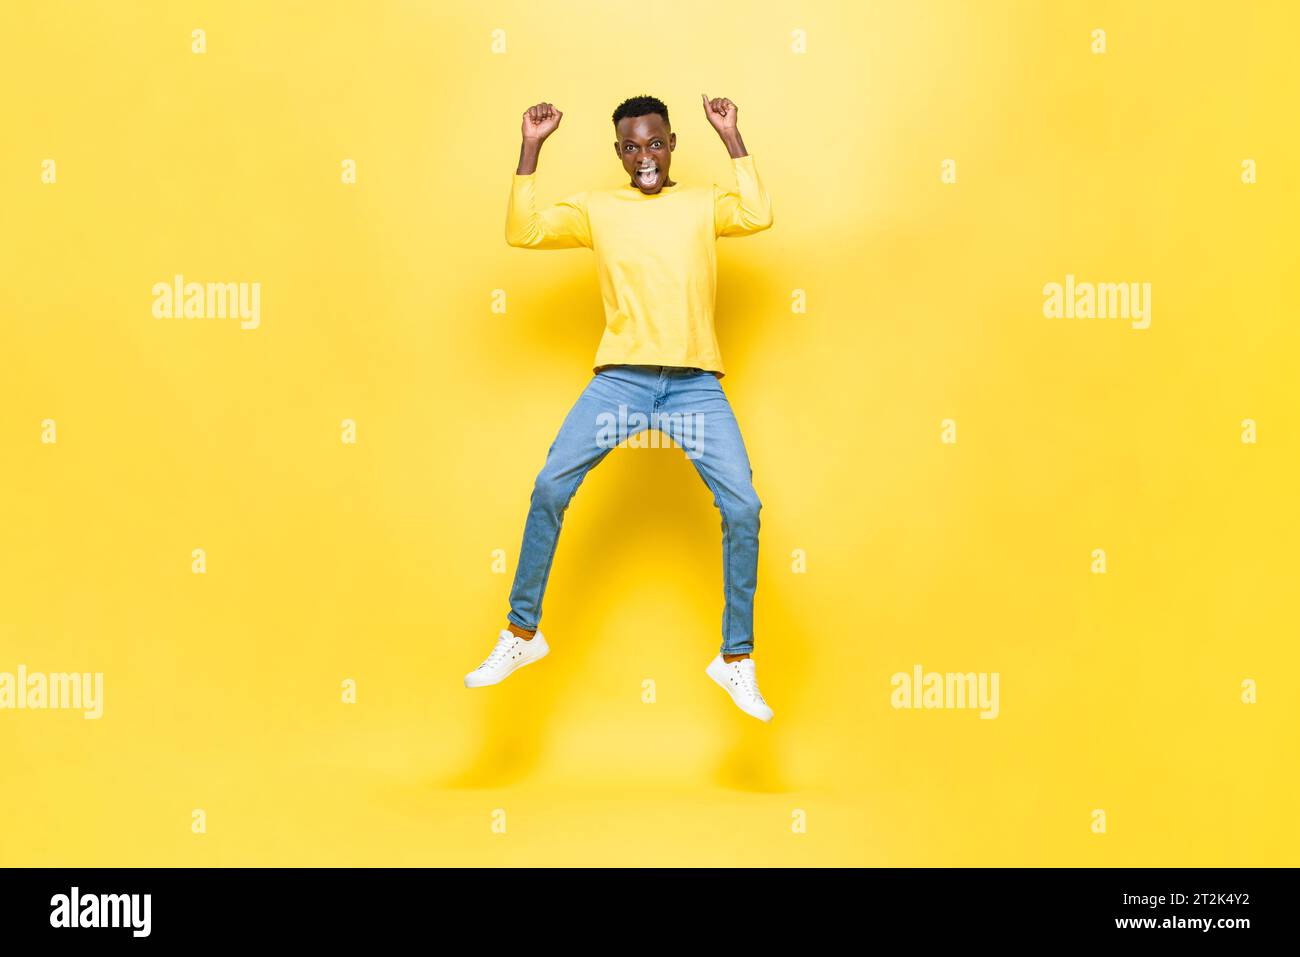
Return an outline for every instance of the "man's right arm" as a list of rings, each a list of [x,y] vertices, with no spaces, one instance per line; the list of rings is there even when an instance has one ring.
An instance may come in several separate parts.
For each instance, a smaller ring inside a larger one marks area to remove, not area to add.
[[[530,108],[524,113],[519,164],[513,177],[506,222],[506,242],[515,247],[546,249],[592,247],[590,225],[587,213],[587,193],[579,193],[538,210],[536,200],[536,173],[541,147],[545,140],[558,126],[562,114],[549,103],[542,103]]]

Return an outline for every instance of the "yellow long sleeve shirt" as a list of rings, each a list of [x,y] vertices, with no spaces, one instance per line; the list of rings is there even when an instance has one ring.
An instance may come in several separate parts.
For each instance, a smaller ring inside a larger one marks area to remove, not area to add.
[[[716,238],[750,235],[773,225],[772,207],[751,155],[731,158],[735,187],[671,185],[650,196],[626,182],[619,187],[579,192],[551,205],[537,208],[535,174],[514,174],[506,222],[506,239],[510,246],[539,249],[588,248],[594,250],[606,324],[595,358],[595,370],[618,363],[694,367],[725,375],[714,325],[716,293]]]

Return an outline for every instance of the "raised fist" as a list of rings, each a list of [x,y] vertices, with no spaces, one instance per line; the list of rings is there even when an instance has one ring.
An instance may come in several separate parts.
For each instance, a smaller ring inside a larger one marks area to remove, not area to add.
[[[706,95],[702,94],[704,108],[707,119],[717,132],[722,133],[728,130],[734,130],[737,126],[738,107],[731,101],[724,97],[709,99]]]
[[[544,102],[535,105],[526,110],[523,116],[522,131],[523,138],[540,142],[545,140],[558,127],[563,114],[550,103]]]

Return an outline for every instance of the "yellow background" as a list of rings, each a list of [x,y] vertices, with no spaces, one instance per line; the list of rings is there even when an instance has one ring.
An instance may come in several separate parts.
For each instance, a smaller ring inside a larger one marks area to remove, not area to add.
[[[0,711],[0,864],[479,864],[1296,865],[1297,740],[1297,183],[1296,5],[1288,3],[342,3],[62,3],[5,3],[0,18],[5,109],[0,134],[0,529],[0,670],[103,671],[106,714]],[[509,249],[502,230],[522,111],[546,99],[566,114],[540,160],[540,199],[620,182],[609,114],[623,98],[646,92],[667,101],[678,140],[672,174],[681,183],[728,182],[728,155],[702,116],[700,94],[731,97],[774,204],[773,230],[720,243],[719,326],[729,393],[747,442],[763,507],[755,660],[776,720],[766,726],[740,713],[702,672],[721,641],[720,521],[707,490],[679,449],[619,449],[588,478],[569,511],[544,608],[551,657],[490,690],[462,688],[503,623],[531,482],[565,413],[586,383],[603,320],[590,252]],[[152,318],[152,285],[180,272],[189,280],[262,283],[262,326]],[[1000,673],[1001,715],[891,709],[890,675],[913,668]],[[1042,317],[1043,284],[1078,280],[1152,282],[1152,327]],[[207,549],[207,575],[190,573],[192,549]],[[1258,161],[1258,184],[1240,182],[1242,159]],[[58,444],[40,444],[44,418],[57,420]],[[1242,419],[1257,420],[1258,444],[1240,442]],[[1090,573],[1092,549],[1106,549],[1108,573]],[[340,703],[343,679],[358,681],[358,703]],[[957,184],[939,182],[943,159],[957,160]],[[340,183],[342,160],[357,161],[357,185]],[[356,446],[339,441],[345,418],[358,422]],[[1258,704],[1240,702],[1245,678],[1258,681]],[[42,160],[57,161],[57,184],[40,183]],[[1091,53],[1092,29],[1107,31],[1107,53]],[[945,418],[957,422],[957,444],[939,442]]]

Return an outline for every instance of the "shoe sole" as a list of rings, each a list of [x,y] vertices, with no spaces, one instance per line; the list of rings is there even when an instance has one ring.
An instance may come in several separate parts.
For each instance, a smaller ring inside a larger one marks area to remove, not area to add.
[[[772,720],[773,714],[756,714],[745,707],[743,703],[736,698],[728,683],[721,679],[715,674],[710,666],[706,668],[706,674],[721,688],[726,692],[736,706],[744,713],[761,721],[768,722]]]
[[[537,662],[545,658],[549,652],[549,646],[546,651],[536,657],[531,658],[513,666],[511,669],[494,681],[472,684],[466,680],[465,687],[472,688],[490,687],[501,683],[507,678],[517,671],[526,666]]]

